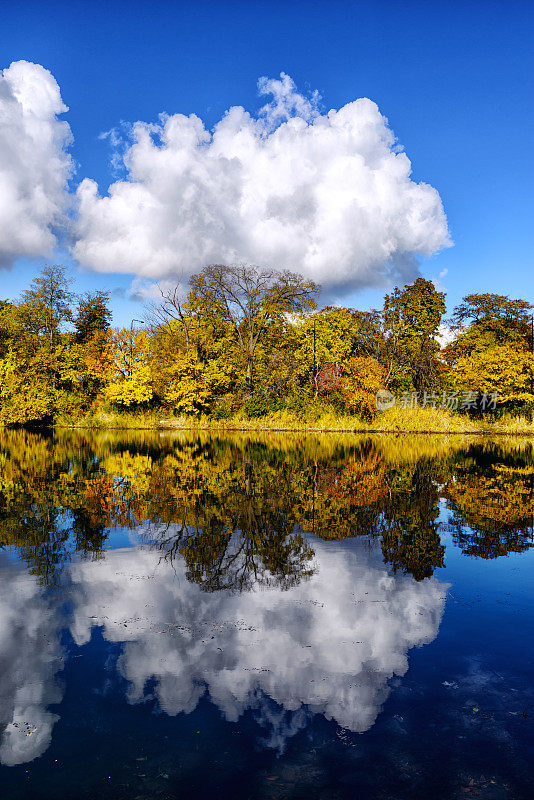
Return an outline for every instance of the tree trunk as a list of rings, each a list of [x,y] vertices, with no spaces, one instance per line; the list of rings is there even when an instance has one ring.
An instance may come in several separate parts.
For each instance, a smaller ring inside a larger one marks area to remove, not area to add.
[[[245,488],[247,497],[251,497],[253,490],[253,470],[252,463],[248,461],[245,461]]]
[[[253,367],[252,358],[249,357],[247,360],[246,375],[246,391],[247,395],[252,395],[253,389]]]

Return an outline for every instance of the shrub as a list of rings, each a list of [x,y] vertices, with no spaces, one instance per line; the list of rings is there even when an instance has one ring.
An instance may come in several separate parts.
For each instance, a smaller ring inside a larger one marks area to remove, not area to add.
[[[228,419],[233,416],[234,411],[232,407],[231,399],[225,399],[221,400],[211,413],[210,417],[214,420],[221,420]]]
[[[250,419],[262,417],[274,412],[283,410],[285,405],[284,399],[274,398],[268,398],[260,396],[253,396],[246,401],[243,406],[243,410],[246,416]]]

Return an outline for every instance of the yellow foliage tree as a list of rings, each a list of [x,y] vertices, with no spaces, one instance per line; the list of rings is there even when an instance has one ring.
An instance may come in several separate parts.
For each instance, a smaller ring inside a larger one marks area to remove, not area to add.
[[[82,356],[86,380],[97,388],[108,384],[114,379],[114,368],[115,362],[113,344],[114,340],[113,333],[109,330],[104,331],[97,331],[82,346]]]
[[[48,379],[48,374],[43,368],[43,363],[38,355],[22,360],[11,351],[0,361],[0,424],[23,424],[30,421],[39,421],[51,415],[54,408],[54,395]]]
[[[135,333],[127,328],[113,332],[112,344],[114,356],[114,379],[105,387],[104,396],[111,402],[125,406],[138,405],[148,401],[153,397],[152,377],[150,365],[150,345],[147,335],[142,331]]]
[[[312,373],[315,374],[320,367],[327,364],[345,362],[350,358],[353,346],[355,332],[357,328],[357,321],[353,311],[344,308],[326,307],[310,316],[303,316],[294,320],[293,325],[297,342],[294,352],[299,376],[311,381]],[[315,366],[314,363],[314,339],[315,341]]]
[[[370,356],[351,357],[344,365],[345,373],[343,380],[342,391],[346,409],[359,414],[367,418],[372,418],[377,411],[376,400],[376,393],[383,385],[385,374],[385,368],[374,358]]]
[[[164,391],[164,401],[178,413],[191,414],[208,411],[210,402],[213,396],[210,385],[210,378],[214,367],[210,364],[204,367],[199,363],[194,355],[190,353],[177,353],[167,371],[167,384]]]
[[[531,390],[531,383],[534,373],[534,355],[524,350],[509,344],[502,344],[485,351],[473,351],[468,355],[458,359],[455,371],[451,372],[450,379],[455,385],[465,390],[491,393],[498,392],[498,402],[502,404],[523,402],[532,403],[534,399],[534,395]]]

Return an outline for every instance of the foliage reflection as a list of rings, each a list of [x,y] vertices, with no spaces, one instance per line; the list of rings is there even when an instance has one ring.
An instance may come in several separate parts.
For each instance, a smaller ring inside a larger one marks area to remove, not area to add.
[[[110,532],[119,529],[130,531],[161,550],[161,557],[171,561],[178,557],[184,558],[187,577],[207,591],[228,590],[241,591],[259,583],[289,588],[314,573],[314,535],[326,540],[362,536],[379,539],[385,563],[422,581],[443,565],[444,548],[440,535],[440,499],[451,508],[447,526],[464,554],[492,558],[531,547],[534,510],[534,462],[530,445],[442,439],[327,437],[259,437],[157,436],[147,431],[129,435],[62,433],[53,436],[12,430],[0,432],[0,547],[12,546],[44,584],[54,584],[73,551],[86,558],[97,558],[106,547]]]

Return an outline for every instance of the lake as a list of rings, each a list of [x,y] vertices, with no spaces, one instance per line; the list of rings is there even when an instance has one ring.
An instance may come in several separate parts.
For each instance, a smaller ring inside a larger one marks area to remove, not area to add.
[[[158,433],[0,431],[0,796],[2,800],[187,798],[367,800],[457,799],[530,800],[534,793],[534,602],[534,450],[530,440],[457,437],[385,437]]]

